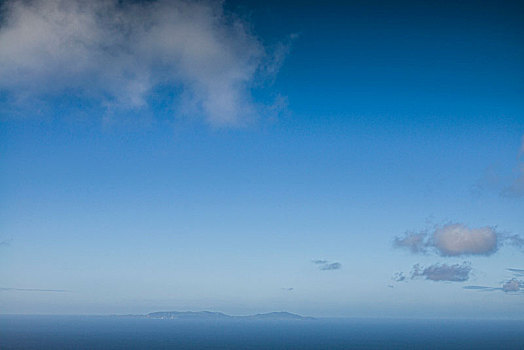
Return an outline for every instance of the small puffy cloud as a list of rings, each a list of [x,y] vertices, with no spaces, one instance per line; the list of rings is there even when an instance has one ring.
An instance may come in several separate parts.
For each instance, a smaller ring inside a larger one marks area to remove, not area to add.
[[[503,291],[506,292],[515,292],[519,291],[523,284],[523,283],[515,278],[512,279],[503,283],[502,288]]]
[[[336,270],[340,269],[342,265],[340,263],[336,262],[335,263],[331,263],[322,265],[319,267],[321,270]]]
[[[406,280],[406,277],[403,272],[398,272],[396,273],[395,273],[392,279],[396,281],[397,282],[401,282]]]
[[[78,101],[82,108],[94,105],[110,114],[119,111],[136,112],[147,108],[151,99],[163,98],[171,110],[183,115],[198,115],[215,125],[231,125],[243,123],[268,106],[259,106],[252,100],[251,89],[269,76],[276,73],[286,54],[286,47],[278,46],[273,55],[251,31],[248,23],[224,10],[223,1],[156,0],[143,2],[112,0],[10,0],[2,3],[0,22],[0,112],[11,112],[56,104],[62,98]]]
[[[333,270],[337,270],[341,268],[342,266],[339,262],[335,262],[331,263],[329,261],[325,260],[313,260],[312,262],[317,265],[319,269],[324,271]]]
[[[461,264],[455,264],[451,265],[445,264],[435,264],[427,267],[423,267],[418,264],[414,265],[411,275],[411,279],[422,277],[428,280],[437,281],[444,281],[461,282],[469,280],[469,275],[472,269],[470,262],[465,262]]]
[[[407,249],[414,253],[424,253],[433,252],[441,256],[457,256],[480,255],[488,256],[494,253],[503,245],[509,245],[521,248],[524,247],[524,238],[518,235],[510,235],[503,233],[497,231],[494,227],[488,226],[477,228],[470,228],[463,224],[459,223],[452,223],[439,226],[430,231],[414,232],[408,232],[403,236],[395,238],[393,243],[394,247]]]
[[[493,227],[486,227],[471,229],[462,224],[449,224],[437,229],[433,234],[433,241],[434,247],[438,250],[441,255],[448,256],[471,255],[489,255],[495,252],[498,248],[497,241],[498,236]]]

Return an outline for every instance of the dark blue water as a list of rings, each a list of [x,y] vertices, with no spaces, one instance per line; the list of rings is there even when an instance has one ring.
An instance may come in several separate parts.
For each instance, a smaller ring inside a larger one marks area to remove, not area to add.
[[[151,319],[84,316],[0,316],[0,349],[379,349],[383,348],[392,349],[524,349],[524,321],[404,320],[383,320],[361,319],[295,321],[223,321],[155,320]]]

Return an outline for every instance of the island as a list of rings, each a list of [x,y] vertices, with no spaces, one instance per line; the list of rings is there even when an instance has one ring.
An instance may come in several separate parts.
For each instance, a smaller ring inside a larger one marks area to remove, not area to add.
[[[118,315],[122,317],[134,317],[154,319],[177,320],[316,320],[312,317],[307,317],[287,312],[273,312],[242,316],[234,316],[225,314],[220,312],[202,311],[197,312],[189,311],[162,311],[158,312],[154,312],[143,315]]]

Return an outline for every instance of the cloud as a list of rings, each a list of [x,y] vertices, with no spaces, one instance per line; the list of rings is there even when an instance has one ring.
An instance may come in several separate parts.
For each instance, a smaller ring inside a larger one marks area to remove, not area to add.
[[[484,191],[497,192],[500,196],[508,198],[518,198],[524,196],[524,134],[522,137],[522,142],[518,153],[514,170],[514,174],[510,175],[503,174],[503,170],[494,165],[489,166],[486,170],[484,174],[472,188],[472,194],[479,197]]]
[[[521,248],[524,247],[524,239],[518,235],[510,235],[499,232],[493,227],[488,226],[477,228],[470,228],[463,224],[459,223],[451,223],[442,226],[438,226],[431,231],[413,232],[407,232],[404,236],[395,238],[393,243],[394,247],[407,249],[414,253],[420,253],[425,254],[429,252],[433,252],[441,256],[447,256],[490,255],[494,253],[503,245],[510,245]]]
[[[403,272],[398,272],[394,274],[393,279],[394,280],[398,282],[401,282],[406,280],[406,277]]]
[[[427,232],[419,232],[421,233],[409,232],[411,233],[406,233],[404,237],[395,237],[394,242],[394,247],[404,247],[408,249],[413,253],[426,253],[428,248],[427,237]]]
[[[435,264],[428,267],[423,267],[418,264],[414,265],[411,275],[411,279],[422,277],[428,280],[437,281],[445,281],[460,282],[467,281],[472,268],[470,262],[465,262],[461,264],[448,265],[446,264]]]
[[[312,262],[317,265],[319,269],[324,271],[333,270],[337,270],[341,268],[342,266],[340,263],[336,262],[330,263],[329,261],[325,260],[313,260]]]
[[[336,262],[334,263],[326,264],[319,267],[322,270],[335,270],[340,269],[342,265],[340,263]]]
[[[505,242],[510,245],[520,248],[523,248],[524,246],[524,238],[523,238],[518,235],[505,235],[504,238]]]
[[[513,279],[507,281],[503,283],[502,288],[503,291],[506,292],[516,292],[520,290],[524,285],[524,283],[520,281],[515,278],[511,278]]]
[[[513,272],[514,276],[519,277],[523,277],[524,275],[524,269],[517,269],[513,268],[509,268],[506,270]]]
[[[3,3],[0,31],[0,109],[14,113],[39,104],[48,105],[64,99],[79,99],[83,108],[90,105],[98,106],[108,113],[123,111],[137,112],[148,108],[150,100],[164,96],[179,115],[200,115],[213,125],[231,125],[242,124],[256,115],[260,108],[251,98],[251,89],[268,75],[276,74],[287,52],[286,46],[278,45],[273,56],[251,31],[248,23],[225,11],[221,1],[160,0],[143,2],[111,0],[82,1],[78,0],[14,0]]]
[[[501,291],[507,293],[522,293],[524,286],[524,282],[514,278],[507,281],[503,282],[501,287],[474,286],[468,286],[462,287],[465,289],[482,291],[486,292],[497,291]]]
[[[326,264],[329,262],[326,260],[313,260],[312,262],[315,264]]]
[[[520,147],[518,158],[519,156],[520,162],[518,165],[517,175],[514,179],[511,185],[508,186],[501,191],[501,195],[505,197],[511,197],[515,198],[524,196],[524,134],[522,140],[521,149]]]
[[[469,286],[464,286],[463,289],[474,290],[484,291],[488,291],[501,290],[501,288],[494,288],[485,286],[481,286],[471,285]]]
[[[33,292],[54,292],[61,293],[68,292],[67,290],[55,289],[43,289],[25,288],[0,288],[0,291],[14,291]]]
[[[449,256],[468,255],[489,255],[493,253],[497,250],[497,234],[493,227],[484,227],[475,229],[471,229],[461,224],[450,224],[437,229],[433,234],[433,243],[435,247],[441,255]]]
[[[514,179],[512,184],[501,191],[501,195],[505,197],[512,198],[516,198],[524,196],[524,164],[520,165],[519,173],[515,179]]]
[[[524,292],[524,281],[518,279],[515,277],[520,277],[524,276],[524,270],[520,269],[508,268],[507,270],[513,273],[514,277],[510,279],[503,282],[502,283],[501,287],[474,286],[465,286],[464,289],[470,289],[484,291],[502,291],[507,293],[514,292]]]

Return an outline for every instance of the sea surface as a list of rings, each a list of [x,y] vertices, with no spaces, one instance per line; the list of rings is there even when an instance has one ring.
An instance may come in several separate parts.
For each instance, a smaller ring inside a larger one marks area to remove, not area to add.
[[[402,320],[380,319],[326,319],[286,321],[280,320],[169,320],[123,317],[97,316],[24,316],[0,315],[0,349],[524,349],[524,321],[494,320]]]

